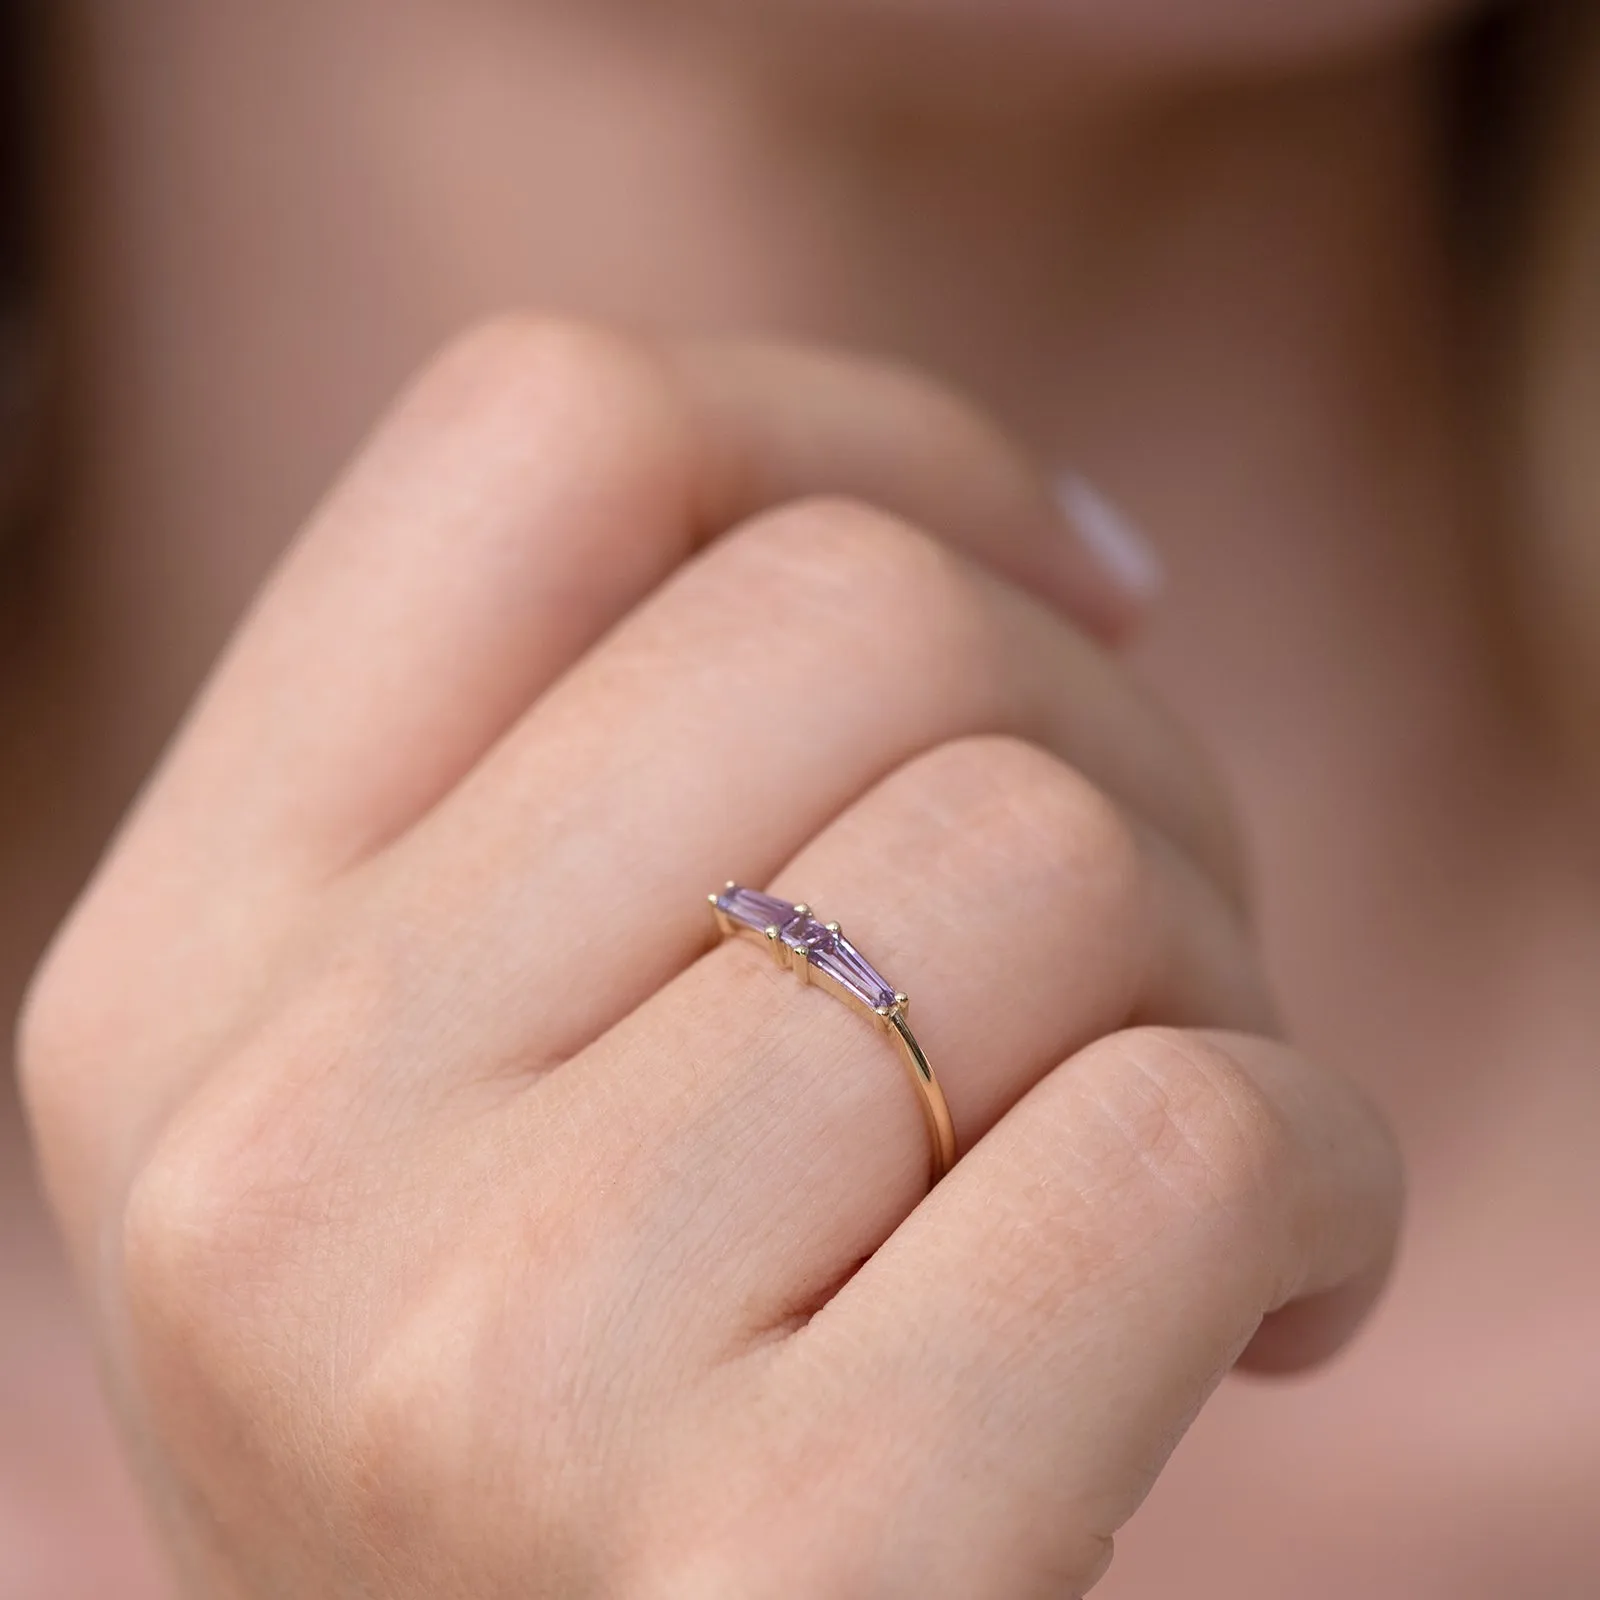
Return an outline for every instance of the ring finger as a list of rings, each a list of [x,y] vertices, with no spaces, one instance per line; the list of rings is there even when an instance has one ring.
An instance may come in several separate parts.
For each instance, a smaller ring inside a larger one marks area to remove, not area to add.
[[[734,869],[759,883],[890,771],[928,749],[972,734],[1011,734],[1051,750],[1173,840],[1225,886],[1234,880],[1227,810],[1191,745],[1106,657],[1029,597],[968,565],[907,524],[862,507],[823,502],[797,505],[749,524],[662,589],[545,697],[451,797],[372,868],[363,916],[397,991],[392,1025],[407,1041],[406,1058],[429,1061],[425,1094],[450,1081],[437,1067],[442,1050],[473,1078],[489,1063],[535,1077],[583,1048],[696,958],[705,935],[700,896]],[[380,1039],[372,1061],[390,1108],[407,1081]],[[441,1050],[417,1049],[417,1016],[448,1018]]]
[[[929,1132],[891,1039],[823,990],[798,983],[755,945],[738,939],[714,951],[524,1099],[503,1133],[511,1145],[546,1147],[532,1184],[569,1184],[580,1161],[585,1187],[623,1210],[607,1233],[614,1256],[590,1264],[617,1286],[657,1283],[651,1310],[677,1359],[694,1327],[710,1360],[805,1318],[890,1234],[922,1197],[929,1173]],[[813,840],[779,877],[777,889],[839,919],[870,962],[913,997],[913,1025],[939,1076],[964,1150],[1059,1060],[1133,1021],[1266,1030],[1273,1014],[1236,912],[1215,885],[1157,831],[1130,819],[1070,768],[1034,746],[986,737],[949,744],[902,767]],[[559,1204],[555,1192],[528,1197],[534,1214]],[[662,1072],[662,1059],[688,1063],[682,1072]]]

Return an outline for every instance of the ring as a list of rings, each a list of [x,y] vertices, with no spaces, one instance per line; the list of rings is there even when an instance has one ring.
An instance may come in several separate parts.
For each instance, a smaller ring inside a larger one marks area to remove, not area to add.
[[[955,1159],[955,1134],[947,1103],[930,1064],[906,1021],[909,997],[893,988],[845,937],[837,923],[821,923],[805,904],[793,904],[729,881],[721,892],[707,896],[719,930],[724,937],[739,933],[753,934],[768,943],[778,963],[874,1018],[899,1043],[923,1108],[931,1145],[931,1187],[949,1170]]]

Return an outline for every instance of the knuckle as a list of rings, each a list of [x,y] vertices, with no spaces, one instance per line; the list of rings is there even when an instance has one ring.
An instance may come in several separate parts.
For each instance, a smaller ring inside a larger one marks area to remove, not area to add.
[[[1263,1257],[1274,1253],[1276,1230],[1284,1226],[1296,1165],[1294,1138],[1283,1112],[1238,1060],[1214,1040],[1178,1029],[1144,1026],[1112,1035],[1082,1055],[1082,1081],[1118,1130],[1130,1163],[1129,1184],[1191,1215],[1216,1220],[1239,1237],[1260,1246]]]
[[[447,342],[423,371],[422,383],[521,386],[532,376],[561,385],[582,383],[618,371],[633,375],[642,369],[655,370],[639,346],[604,326],[575,319],[516,311],[499,313],[473,324]]]
[[[778,1506],[750,1493],[752,1474],[745,1468],[738,1495],[708,1505],[702,1495],[670,1498],[670,1520],[647,1516],[614,1553],[613,1589],[638,1600],[761,1600],[765,1597],[821,1597],[862,1592],[861,1576],[840,1570],[849,1558],[847,1547],[821,1545],[807,1534],[808,1514],[796,1505]],[[795,1491],[807,1499],[805,1485]]]
[[[516,1529],[515,1545],[559,1566],[561,1552],[583,1549],[598,1518],[607,1517],[620,1540],[632,1511],[630,1445],[649,1408],[618,1406],[626,1381],[608,1367],[606,1355],[585,1345],[583,1329],[593,1327],[593,1301],[582,1307],[568,1285],[534,1288],[532,1274],[481,1255],[443,1270],[400,1311],[363,1356],[335,1401],[332,1428],[339,1470],[332,1484],[343,1519],[367,1543],[386,1549],[481,1550],[484,1528]],[[541,1484],[536,1505],[517,1493],[516,1484]],[[484,1462],[515,1468],[486,1483]]]
[[[453,1494],[453,1486],[474,1484],[477,1465],[505,1442],[493,1439],[477,1377],[483,1346],[482,1309],[453,1281],[444,1292],[428,1292],[375,1341],[338,1401],[337,1434],[340,1441],[342,1512],[363,1535],[390,1548],[417,1542],[452,1543],[451,1529],[471,1525],[471,1508]]]
[[[975,645],[981,649],[985,615],[962,563],[929,536],[886,511],[847,497],[819,496],[793,501],[745,522],[725,540],[719,554],[721,577],[748,604],[753,600],[814,639],[831,641],[881,660],[914,660],[935,671],[942,660],[970,660]]]
[[[132,1182],[120,1217],[122,1353],[167,1456],[205,1499],[229,1496],[238,1486],[233,1464],[268,1453],[286,1468],[319,1436],[324,1420],[314,1397],[317,1389],[302,1382],[305,1351],[303,1308],[292,1293],[279,1298],[264,1291],[281,1286],[281,1264],[272,1254],[270,1236],[248,1209],[254,1200],[215,1145],[192,1125],[165,1134]]]
[[[954,827],[951,834],[998,857],[996,875],[1013,881],[1019,873],[1053,882],[1069,879],[1076,893],[1090,892],[1107,913],[1140,904],[1144,890],[1144,850],[1134,824],[1104,792],[1060,758],[1019,737],[985,734],[952,740],[912,762],[907,770],[917,787]]]
[[[277,1370],[285,1403],[294,1386],[288,1380],[316,1359],[313,1325],[342,1315],[361,1284],[334,1276],[329,1267],[362,1231],[353,1207],[362,1177],[352,1166],[360,1154],[347,1140],[327,1132],[332,1089],[320,1080],[324,1061],[302,1040],[303,1054],[270,1025],[217,1064],[213,1077],[169,1118],[129,1181],[119,1216],[119,1284],[133,1353],[159,1384],[163,1373],[187,1371],[213,1407],[244,1412],[260,1409],[263,1372]]]
[[[399,408],[402,419],[428,427],[465,422],[477,434],[503,436],[507,452],[528,457],[529,474],[548,471],[542,451],[528,449],[528,439],[558,429],[566,444],[627,466],[630,479],[647,468],[659,495],[672,491],[688,500],[688,417],[664,364],[645,343],[598,324],[530,313],[502,313],[457,335],[438,352],[413,381]]]
[[[130,1184],[121,1219],[121,1269],[130,1323],[142,1349],[157,1356],[176,1350],[191,1358],[205,1354],[209,1366],[220,1360],[246,1323],[250,1286],[266,1274],[282,1226],[254,1180],[254,1164],[233,1138],[216,1138],[215,1118],[185,1113],[165,1132]]]
[[[738,559],[774,566],[789,583],[810,581],[826,585],[828,593],[841,586],[889,589],[898,581],[916,581],[943,565],[936,542],[901,519],[862,500],[843,495],[815,494],[786,502],[747,520],[726,542]]]
[[[771,1592],[772,1558],[738,1548],[730,1540],[692,1540],[679,1538],[671,1542],[649,1547],[626,1563],[620,1591],[638,1600],[757,1600]],[[813,1592],[798,1586],[796,1573],[789,1571],[786,1593],[797,1596]]]

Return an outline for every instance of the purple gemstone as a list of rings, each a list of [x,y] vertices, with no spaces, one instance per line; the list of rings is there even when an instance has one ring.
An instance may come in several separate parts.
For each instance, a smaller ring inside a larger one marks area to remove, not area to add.
[[[890,1008],[895,1002],[895,990],[866,960],[844,935],[830,930],[813,916],[793,920],[783,932],[783,943],[792,949],[804,951],[810,964],[831,976],[865,1004],[876,1010]]]
[[[716,905],[730,920],[759,932],[771,926],[782,928],[793,922],[796,917],[794,905],[770,895],[739,886],[724,889],[716,898]]]
[[[836,937],[825,925],[813,916],[795,917],[783,930],[783,943],[791,949],[804,950],[809,955],[829,946]]]
[[[828,971],[846,987],[875,1009],[889,1009],[895,1004],[896,996],[894,989],[871,965],[847,939],[839,934],[827,951],[812,958],[820,970]]]

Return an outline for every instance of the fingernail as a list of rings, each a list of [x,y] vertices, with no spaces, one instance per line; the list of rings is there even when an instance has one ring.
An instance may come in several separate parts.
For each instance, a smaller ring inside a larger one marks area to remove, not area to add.
[[[1141,602],[1148,602],[1161,590],[1166,576],[1164,563],[1147,538],[1128,516],[1078,474],[1065,471],[1055,481],[1055,498],[1090,556],[1118,587]]]

